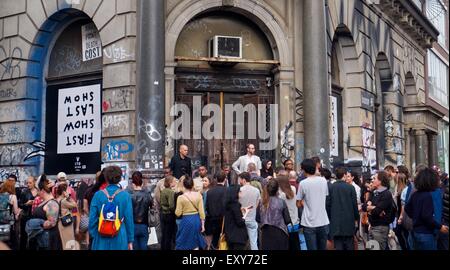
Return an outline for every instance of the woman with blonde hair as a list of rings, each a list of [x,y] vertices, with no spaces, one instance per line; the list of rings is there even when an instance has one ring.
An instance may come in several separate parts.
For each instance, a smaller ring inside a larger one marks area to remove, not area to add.
[[[181,219],[176,237],[176,250],[192,250],[203,249],[207,246],[205,240],[201,234],[205,231],[204,223],[205,215],[202,196],[200,193],[193,190],[194,184],[193,179],[186,175],[183,181],[184,189],[183,194],[178,197],[175,211],[175,215]]]

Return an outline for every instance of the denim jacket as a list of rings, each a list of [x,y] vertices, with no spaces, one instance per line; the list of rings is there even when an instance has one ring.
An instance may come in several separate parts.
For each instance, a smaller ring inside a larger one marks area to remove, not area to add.
[[[31,219],[29,220],[28,220],[25,227],[25,231],[28,235],[28,241],[33,240],[31,239],[36,238],[37,243],[40,248],[47,248],[49,245],[49,236],[48,231],[44,231],[43,225],[45,221],[42,219]]]

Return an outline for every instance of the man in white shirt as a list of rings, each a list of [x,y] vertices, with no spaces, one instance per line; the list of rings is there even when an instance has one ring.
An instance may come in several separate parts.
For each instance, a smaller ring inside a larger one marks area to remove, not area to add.
[[[203,179],[204,179],[208,177],[208,172],[206,166],[200,166],[198,169],[199,176],[193,179],[194,183],[194,190],[198,192],[202,192],[203,188]]]
[[[247,172],[248,170],[248,164],[253,162],[256,166],[257,171],[258,175],[260,175],[260,171],[262,167],[262,165],[261,161],[259,157],[255,155],[255,146],[252,144],[248,144],[247,147],[247,154],[239,157],[232,165],[233,170],[235,170],[237,174],[241,174],[243,172]]]
[[[303,206],[303,211],[301,219],[301,224],[304,228],[304,233],[308,250],[326,250],[329,228],[328,229],[329,221],[326,209],[326,197],[329,195],[328,190],[328,184],[326,179],[320,176],[316,176],[316,163],[311,159],[306,159],[301,163],[301,168],[303,171],[306,178],[299,183],[299,188],[297,194],[297,207]]]
[[[247,208],[250,210],[245,217],[245,222],[247,229],[251,250],[258,250],[258,225],[256,221],[256,213],[261,197],[260,192],[257,188],[253,187],[250,183],[250,174],[247,172],[243,172],[245,173],[240,174],[238,179],[241,186],[239,196],[239,201],[242,208]]]

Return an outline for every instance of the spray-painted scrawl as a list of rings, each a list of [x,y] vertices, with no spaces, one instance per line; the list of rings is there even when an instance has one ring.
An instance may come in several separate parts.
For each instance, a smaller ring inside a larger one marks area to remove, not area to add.
[[[291,153],[295,148],[294,143],[295,145],[294,131],[291,129],[293,125],[292,121],[290,121],[290,122],[286,124],[280,135],[281,139],[281,158],[283,162],[286,160],[291,158]]]

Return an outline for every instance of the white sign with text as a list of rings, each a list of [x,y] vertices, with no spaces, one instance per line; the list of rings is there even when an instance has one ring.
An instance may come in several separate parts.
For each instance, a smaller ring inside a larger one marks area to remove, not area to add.
[[[60,89],[58,95],[58,123],[57,154],[82,153],[100,152],[101,136],[101,84],[92,85],[79,87]]]
[[[331,107],[330,109],[331,135],[331,139],[330,156],[339,156],[338,145],[339,147],[338,119],[337,121],[338,115],[338,110],[337,106],[338,106],[337,98],[331,95],[330,99],[330,103]]]
[[[98,30],[96,28],[94,23],[90,23],[82,26],[82,47],[83,61],[87,61],[102,57],[102,48],[101,41]]]

